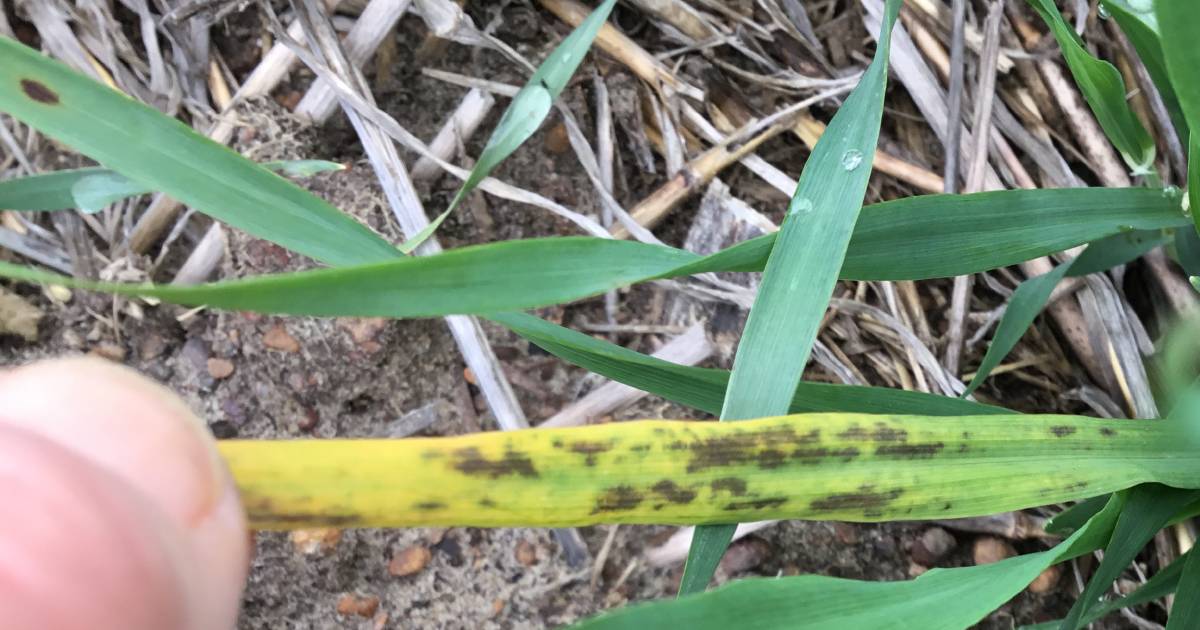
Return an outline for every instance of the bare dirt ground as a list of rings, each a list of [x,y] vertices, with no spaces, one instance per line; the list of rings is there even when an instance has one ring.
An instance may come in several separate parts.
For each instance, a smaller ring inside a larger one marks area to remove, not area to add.
[[[16,365],[47,357],[89,352],[126,364],[176,390],[221,438],[380,437],[406,433],[422,412],[435,416],[417,435],[450,435],[497,428],[441,320],[413,321],[288,319],[241,313],[196,312],[77,294],[65,304],[24,286],[10,288],[42,311],[41,328],[33,339],[0,334],[0,365]],[[624,526],[617,529],[611,553],[593,581],[591,563],[571,568],[548,531],[527,529],[355,530],[258,535],[241,628],[542,628],[566,624],[607,608],[672,595],[681,567],[650,568],[642,552],[671,534],[674,528]],[[811,573],[870,580],[908,580],[929,568],[970,565],[978,535],[915,523],[875,525],[792,522],[769,527],[733,545],[718,580]],[[319,158],[348,162],[350,170],[312,177],[303,184],[395,241],[401,240],[382,194],[352,130],[340,119],[312,129],[292,119],[287,108],[312,78],[301,70],[269,100],[252,101],[238,109],[243,123],[235,148],[258,159]],[[379,104],[421,138],[430,138],[466,90],[420,74],[416,51],[427,33],[419,20],[406,16],[398,27],[396,59],[385,68],[368,68]],[[490,327],[491,339],[532,422],[548,417],[599,383],[505,331]],[[553,119],[496,174],[582,212],[599,213],[589,181],[563,146]],[[572,226],[539,210],[479,195],[438,232],[445,246],[576,232]],[[1063,384],[1047,390],[1011,375],[1000,375],[982,391],[986,398],[1018,409],[1082,411],[1082,404],[1053,395],[1081,379],[1077,370],[1053,368],[1037,377]],[[1077,591],[1070,567],[1042,593],[1025,592],[985,620],[981,628],[1008,628],[1062,617]],[[230,278],[311,267],[311,263],[263,241],[234,234],[220,276]],[[531,59],[544,55],[550,40],[541,28],[564,32],[561,23],[539,9],[513,2],[497,34]],[[940,166],[911,147],[936,143],[907,116],[914,106],[902,88],[891,88],[885,147],[931,169]],[[449,45],[433,64],[439,68],[508,83],[523,81],[510,65],[466,46]],[[736,165],[721,176],[734,192],[777,221],[787,200]],[[661,316],[664,288],[640,287],[618,294],[618,323],[654,323]],[[253,58],[238,63],[239,41],[259,27],[252,7],[216,26],[214,40],[236,72],[253,65]],[[641,172],[627,143],[616,143],[625,166],[615,192],[623,204],[642,199],[662,181],[662,175]],[[808,151],[793,137],[768,142],[758,153],[796,177]],[[651,396],[609,418],[697,417],[696,413]],[[540,313],[564,324],[604,320],[602,301],[597,299]],[[655,233],[667,243],[682,244],[699,198],[678,209]],[[441,177],[419,191],[428,209],[445,207],[458,182]],[[563,95],[585,126],[589,126],[590,80],[577,82]],[[867,50],[856,17],[822,31],[843,38],[849,52]],[[647,353],[662,345],[662,336],[619,332],[608,339]],[[1062,350],[1049,326],[1041,323],[1029,338],[1027,353]],[[868,201],[909,194],[911,189],[876,174]],[[943,305],[949,282],[922,283],[922,298]],[[603,545],[609,526],[581,530],[593,557]],[[615,85],[636,79],[604,57],[597,63]],[[651,27],[632,10],[621,10],[616,20],[636,33]],[[753,92],[756,105],[769,112],[779,94]],[[1000,305],[1001,297],[979,290],[979,309]],[[942,537],[944,554],[925,550],[924,536]],[[484,24],[493,11],[470,4],[467,11]],[[1040,541],[1015,541],[1021,553],[1045,548]],[[479,136],[466,145],[468,155],[477,155],[483,142]],[[1096,627],[1132,627],[1119,618]],[[813,113],[827,121],[833,108],[821,107]],[[44,168],[63,166],[44,155]],[[814,367],[811,378],[831,378]],[[708,364],[728,368],[727,357]],[[502,106],[483,125],[490,129]]]

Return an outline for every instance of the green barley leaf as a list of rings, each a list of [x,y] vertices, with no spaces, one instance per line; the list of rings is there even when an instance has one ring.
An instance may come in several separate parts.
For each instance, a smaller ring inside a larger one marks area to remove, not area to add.
[[[83,76],[6,36],[0,36],[0,110],[151,190],[161,191],[231,226],[271,240],[291,250],[329,264],[359,264],[397,256],[396,249],[365,226],[282,177],[199,134],[183,124],[104,85]]]
[[[468,176],[459,189],[448,208],[424,230],[404,244],[403,250],[410,251],[431,235],[457,205],[504,160],[529,138],[539,128],[551,109],[553,102],[565,87],[584,58],[593,41],[616,4],[616,0],[606,0],[576,27],[540,65],[523,88],[515,95]]]
[[[1110,63],[1092,57],[1084,47],[1078,36],[1062,17],[1053,0],[1028,0],[1029,4],[1036,10],[1052,31],[1060,46],[1068,66],[1083,95],[1106,134],[1123,156],[1128,165],[1137,173],[1147,173],[1152,167],[1156,149],[1153,140],[1129,107],[1126,98],[1126,88],[1120,72]]]
[[[808,159],[765,268],[763,278],[735,356],[734,366],[720,417],[724,422],[786,413],[808,358],[821,320],[829,302],[861,210],[879,134],[887,76],[891,31],[900,7],[900,0],[887,0],[875,57],[857,86],[838,111]],[[679,590],[682,596],[704,590],[734,533],[735,525],[697,527]]]
[[[100,167],[81,168],[55,171],[0,181],[0,208],[21,211],[52,211],[76,208],[87,211],[88,206],[96,210],[127,197],[155,192],[152,188],[134,181],[112,170]],[[306,177],[323,172],[344,170],[344,164],[321,160],[291,160],[262,163],[264,167],[286,176],[295,177]]]

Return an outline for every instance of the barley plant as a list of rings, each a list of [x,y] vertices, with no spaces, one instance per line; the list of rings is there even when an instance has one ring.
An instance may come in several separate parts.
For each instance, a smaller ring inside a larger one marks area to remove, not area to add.
[[[95,210],[131,195],[159,191],[225,224],[323,263],[321,269],[193,285],[99,282],[64,276],[32,265],[0,263],[3,278],[209,308],[296,316],[418,318],[473,314],[510,330],[566,362],[719,418],[719,423],[648,420],[578,427],[390,440],[231,440],[221,442],[254,528],[470,526],[483,527],[561,527],[616,523],[697,525],[677,599],[630,605],[581,622],[579,628],[965,628],[1012,598],[1050,566],[1103,549],[1102,559],[1066,618],[1037,627],[1078,629],[1109,613],[1176,593],[1167,628],[1200,628],[1200,560],[1186,552],[1131,593],[1107,598],[1113,582],[1155,534],[1200,515],[1200,410],[1192,385],[1196,330],[1181,322],[1153,373],[1156,417],[1133,420],[1021,413],[975,401],[972,394],[1017,343],[1062,281],[1112,269],[1163,245],[1193,274],[1197,273],[1197,146],[1187,130],[1200,127],[1200,14],[1189,0],[1102,0],[1100,10],[1126,34],[1159,93],[1181,145],[1191,152],[1186,190],[1164,186],[1155,162],[1161,150],[1125,98],[1129,89],[1117,67],[1094,55],[1052,0],[1027,0],[1054,37],[1074,83],[1137,186],[990,190],[976,182],[962,194],[930,194],[863,206],[879,138],[900,0],[883,2],[873,56],[809,155],[779,230],[705,256],[642,239],[617,239],[587,216],[577,219],[589,236],[511,240],[414,255],[477,186],[498,190],[486,176],[538,129],[609,19],[616,0],[604,1],[546,58],[517,92],[449,207],[398,247],[278,174],[300,175],[339,167],[323,161],[257,164],[172,119],[9,38],[0,39],[0,111],[96,161],[99,166],[0,182],[0,207],[27,211]],[[801,381],[838,281],[905,281],[956,277],[1016,265],[1081,246],[1083,252],[1025,280],[1013,293],[975,375],[957,397],[901,390]],[[914,580],[872,582],[811,575],[743,580],[706,590],[738,522],[791,519],[879,522],[970,517],[1053,504],[1071,504],[1046,526],[1062,540],[1048,549],[978,566],[930,570]],[[640,283],[720,272],[762,272],[730,372],[669,363],[552,323],[530,312]],[[338,57],[319,48],[319,38],[293,45],[363,128],[403,141],[403,131],[336,73]]]

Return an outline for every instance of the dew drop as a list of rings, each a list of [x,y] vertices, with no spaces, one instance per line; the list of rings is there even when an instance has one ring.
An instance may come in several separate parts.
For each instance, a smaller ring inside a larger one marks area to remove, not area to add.
[[[841,166],[847,171],[852,171],[859,167],[863,160],[863,156],[860,151],[851,149],[845,152],[841,159]]]
[[[806,215],[811,213],[814,207],[811,200],[803,197],[793,199],[791,203],[790,214],[795,215]]]
[[[1100,19],[1105,20],[1109,19],[1110,15],[1109,11],[1105,3],[1102,1],[1098,7],[1097,14]]]
[[[1126,233],[1135,231],[1135,228],[1131,225],[1119,225],[1117,229],[1121,232]]]
[[[1172,199],[1181,197],[1181,191],[1178,186],[1170,185],[1162,188],[1162,194],[1164,198]]]

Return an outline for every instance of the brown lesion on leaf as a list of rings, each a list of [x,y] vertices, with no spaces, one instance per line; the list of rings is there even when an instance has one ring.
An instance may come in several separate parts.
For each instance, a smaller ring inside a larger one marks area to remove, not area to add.
[[[848,462],[856,458],[861,454],[859,449],[855,447],[847,447],[839,449],[832,449],[824,447],[814,447],[812,448],[798,448],[790,454],[791,459],[798,461],[802,464],[809,465],[814,465],[819,464],[828,459],[838,459],[844,462]]]
[[[591,513],[596,514],[604,512],[625,511],[634,509],[640,505],[645,498],[643,494],[631,486],[625,485],[620,485],[606,489],[599,497]]]
[[[453,467],[464,474],[471,476],[483,476],[494,479],[506,476],[518,476],[532,478],[540,477],[530,457],[511,449],[507,449],[501,458],[494,460],[484,457],[477,447],[467,447],[453,451],[454,462]]]
[[[1117,435],[1117,431],[1109,427],[1101,427],[1099,430],[1100,435],[1104,437],[1113,437]]]
[[[679,485],[669,479],[662,479],[651,487],[652,491],[667,501],[676,504],[685,504],[693,502],[697,496],[697,491]]]
[[[815,512],[836,512],[854,510],[862,510],[864,516],[870,518],[882,516],[883,510],[897,499],[904,492],[900,488],[884,491],[876,491],[874,485],[864,485],[859,487],[858,492],[832,494],[812,501],[809,507]]]
[[[497,503],[493,500],[487,497],[479,499],[477,503],[481,507],[490,509],[497,507]]]
[[[943,442],[932,442],[912,444],[906,443],[880,445],[875,451],[876,456],[910,460],[923,459],[931,459],[946,447]]]
[[[609,451],[613,448],[613,442],[576,441],[570,445],[569,450],[575,453],[585,456],[585,465],[589,466],[595,466],[597,461],[596,455]]]
[[[1049,430],[1051,434],[1058,438],[1066,437],[1076,433],[1077,429],[1076,427],[1068,425],[1053,425]]]
[[[1076,481],[1063,486],[1063,490],[1070,493],[1082,491],[1087,489],[1090,483],[1086,481]]]
[[[787,454],[779,448],[796,443],[801,439],[809,439],[807,435],[798,437],[792,426],[785,424],[742,431],[738,430],[728,435],[704,438],[688,442],[674,442],[668,445],[668,449],[677,450],[689,450],[693,453],[687,468],[688,473],[692,473],[711,468],[744,465],[755,465],[764,469],[778,468],[786,462]]]
[[[711,487],[714,493],[725,491],[734,496],[742,496],[746,494],[747,488],[747,482],[743,479],[735,477],[725,477],[716,479],[711,482]]]
[[[640,444],[635,444],[629,447],[631,452],[639,453],[643,453],[648,452],[652,449],[652,445],[648,443],[644,443]]]
[[[907,430],[893,428],[882,422],[876,422],[873,430],[868,430],[857,424],[852,424],[845,430],[836,435],[843,440],[859,442],[870,440],[880,442],[904,441],[908,439]]]
[[[768,497],[757,499],[750,499],[742,501],[735,501],[727,504],[722,508],[727,511],[738,511],[750,509],[755,510],[760,510],[779,507],[787,503],[790,498],[783,496],[777,497]]]
[[[295,528],[312,527],[346,527],[363,522],[361,515],[354,513],[340,513],[332,511],[315,512],[286,509],[278,505],[275,501],[268,497],[243,496],[242,500],[248,521],[252,524],[269,524],[284,525]]]
[[[58,94],[43,83],[33,79],[26,78],[20,80],[20,86],[25,95],[37,102],[48,105],[57,105],[60,101]]]
[[[428,501],[415,504],[413,508],[418,511],[431,511],[444,509],[448,506],[444,503],[436,501]]]

